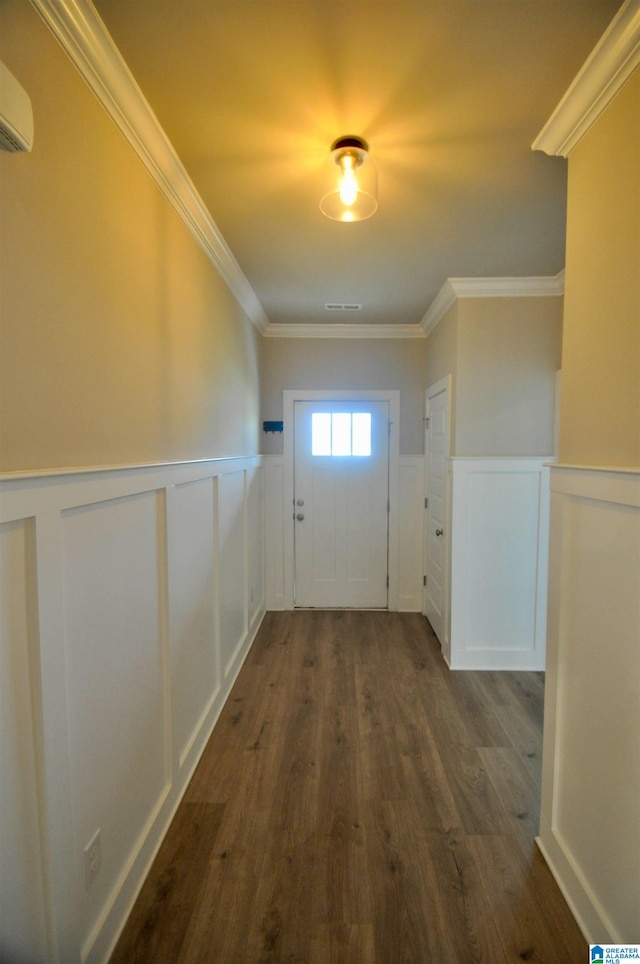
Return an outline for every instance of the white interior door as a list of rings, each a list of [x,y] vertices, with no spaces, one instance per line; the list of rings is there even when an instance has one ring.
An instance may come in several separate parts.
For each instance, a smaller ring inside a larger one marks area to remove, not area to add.
[[[446,548],[448,536],[446,531],[447,517],[447,460],[449,453],[449,397],[448,378],[427,391],[425,436],[427,500],[425,544],[426,562],[426,582],[424,598],[424,612],[444,648],[447,644],[446,626],[448,601]]]
[[[294,503],[295,605],[302,607],[352,608],[386,608],[388,603],[389,433],[389,403],[385,401],[332,401],[295,401],[294,406]]]

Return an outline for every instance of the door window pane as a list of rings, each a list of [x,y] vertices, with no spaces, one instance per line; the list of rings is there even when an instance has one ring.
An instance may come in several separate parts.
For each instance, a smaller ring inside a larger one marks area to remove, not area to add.
[[[312,456],[331,456],[342,457],[346,456],[367,457],[371,456],[371,414],[364,412],[343,412],[339,413],[312,413]]]
[[[352,454],[355,456],[371,456],[371,417],[370,413],[353,413],[352,418]]]
[[[336,456],[348,456],[352,454],[351,449],[351,413],[334,413],[332,417],[331,455]]]
[[[312,456],[331,456],[331,415],[328,413],[312,413]]]

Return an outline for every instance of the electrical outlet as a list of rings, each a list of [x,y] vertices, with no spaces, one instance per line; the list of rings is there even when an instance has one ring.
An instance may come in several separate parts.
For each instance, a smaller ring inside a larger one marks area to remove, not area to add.
[[[101,868],[101,831],[99,827],[94,835],[84,849],[85,887],[88,890]]]

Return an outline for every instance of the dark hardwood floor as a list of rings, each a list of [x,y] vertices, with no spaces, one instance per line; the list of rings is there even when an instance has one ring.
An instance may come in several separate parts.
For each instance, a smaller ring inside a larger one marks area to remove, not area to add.
[[[114,953],[111,962],[213,962],[217,964],[300,962],[347,964],[543,962],[549,964],[586,964],[588,948],[533,839],[538,825],[544,676],[534,673],[448,672],[428,623],[418,614],[340,611],[268,613]]]

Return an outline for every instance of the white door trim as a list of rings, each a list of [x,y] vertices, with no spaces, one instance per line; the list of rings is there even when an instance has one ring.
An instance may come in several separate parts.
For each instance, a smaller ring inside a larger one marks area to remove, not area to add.
[[[398,495],[399,487],[399,422],[400,390],[283,390],[283,448],[285,473],[284,484],[284,514],[285,536],[284,555],[285,609],[294,609],[294,447],[293,443],[294,421],[294,402],[299,401],[314,401],[318,400],[337,401],[388,401],[391,427],[389,441],[389,584],[388,607],[390,611],[398,611],[399,507]]]

